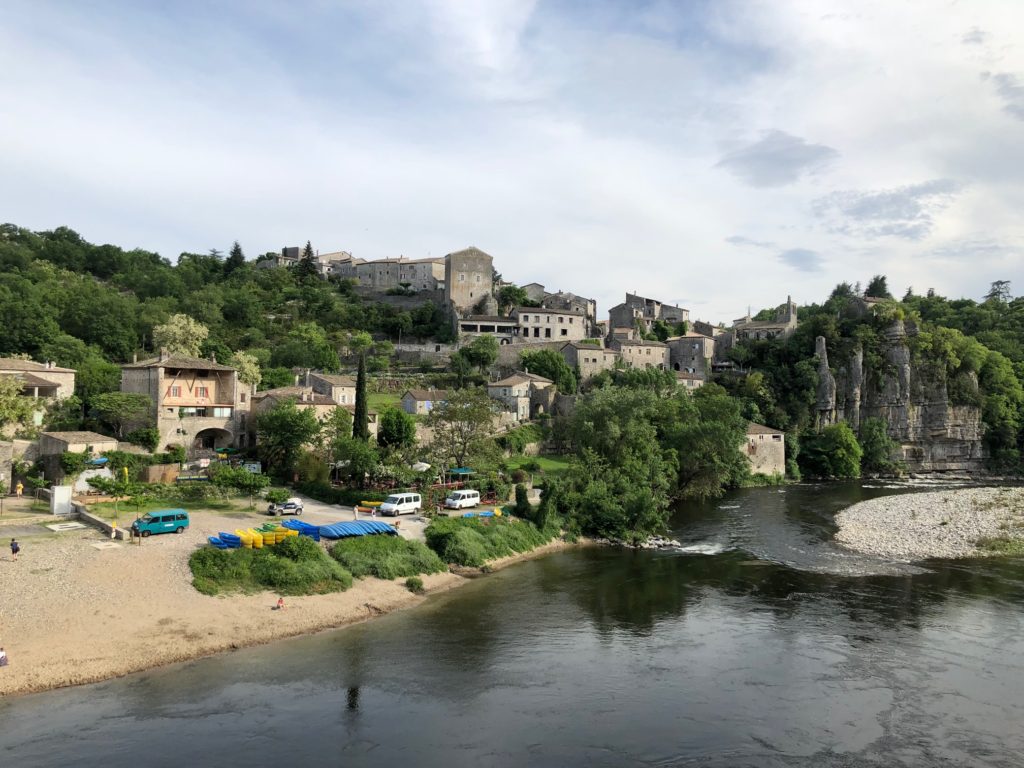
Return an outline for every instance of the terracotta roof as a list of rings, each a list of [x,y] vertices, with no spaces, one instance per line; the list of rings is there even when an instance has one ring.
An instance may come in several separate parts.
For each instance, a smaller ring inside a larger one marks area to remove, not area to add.
[[[155,368],[173,368],[205,370],[235,371],[233,367],[217,363],[211,360],[181,355],[171,355],[164,359],[158,357],[123,365],[123,368],[132,369]]]
[[[587,351],[599,351],[604,352],[609,350],[600,344],[600,339],[595,339],[599,344],[589,344],[582,341],[574,341],[568,342],[559,349],[563,349],[568,346]]]
[[[699,374],[682,371],[676,371],[675,374],[677,379],[690,380],[699,380],[703,381],[704,377]]]
[[[47,364],[35,362],[36,361],[8,358],[0,358],[0,372],[13,371],[43,371],[48,370],[63,373],[75,373],[74,369],[58,367],[54,365],[47,367]]]
[[[567,315],[577,317],[583,317],[585,313],[571,311],[554,309],[541,307],[542,308],[532,307],[517,307],[513,310],[518,313],[537,314],[546,314]]]
[[[435,390],[409,389],[402,396],[402,400],[407,395],[411,395],[415,401],[439,401],[446,400],[449,393],[445,390]]]
[[[349,376],[344,375],[330,374],[311,372],[310,375],[321,379],[335,386],[344,386],[355,387],[356,383],[355,379]]]
[[[645,346],[666,347],[667,345],[661,342],[656,341],[642,340],[618,339],[614,342],[621,346]]]
[[[33,387],[58,387],[58,384],[41,378],[31,373],[24,372],[16,374],[12,374],[14,378],[16,378],[26,386]]]
[[[551,380],[541,376],[524,372],[515,372],[510,376],[500,381],[488,383],[488,387],[497,387],[512,386],[519,383],[530,382],[553,384]]]
[[[91,431],[69,431],[67,432],[43,432],[42,435],[48,437],[71,444],[84,443],[113,442],[117,442],[116,438],[102,435]]]
[[[784,435],[784,432],[762,425],[753,422],[749,422],[746,434],[749,435],[761,434],[774,435]]]
[[[290,386],[261,391],[253,395],[253,399],[259,399],[270,397],[277,399],[295,398],[297,405],[338,405],[331,397],[314,392],[310,387]]]

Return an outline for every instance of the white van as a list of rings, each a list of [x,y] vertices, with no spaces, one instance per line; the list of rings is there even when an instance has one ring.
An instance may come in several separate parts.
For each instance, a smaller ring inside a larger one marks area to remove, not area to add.
[[[455,490],[445,499],[444,506],[451,509],[457,509],[474,507],[480,504],[480,492],[473,490]]]
[[[389,515],[414,514],[420,512],[422,507],[422,502],[420,494],[414,493],[401,493],[389,495],[380,506],[379,510],[382,515]]]

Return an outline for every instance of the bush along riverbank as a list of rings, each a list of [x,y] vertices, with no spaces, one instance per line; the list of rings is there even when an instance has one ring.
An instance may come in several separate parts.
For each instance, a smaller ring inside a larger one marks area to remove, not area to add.
[[[365,536],[342,539],[333,546],[330,555],[356,578],[371,576],[388,580],[444,572],[446,567],[437,554],[421,542],[404,539],[398,536]]]
[[[561,533],[558,525],[550,523],[541,528],[528,521],[509,517],[483,518],[438,518],[431,522],[425,531],[427,545],[446,563],[462,566],[481,568],[490,561],[513,555],[527,553],[550,542]]]
[[[958,558],[982,556],[1024,554],[1024,487],[1004,488],[968,488],[943,491],[894,495],[859,503],[839,513],[834,520],[839,528],[835,536],[837,543],[863,553],[903,561],[921,560],[931,558]]]

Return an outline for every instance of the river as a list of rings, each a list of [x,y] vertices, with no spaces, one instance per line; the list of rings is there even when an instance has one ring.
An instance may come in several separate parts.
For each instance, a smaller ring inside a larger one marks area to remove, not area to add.
[[[529,561],[428,600],[422,606],[351,628],[231,653],[98,684],[0,701],[0,761],[9,766],[444,766],[844,766],[1019,766],[1024,764],[1024,561],[964,561],[897,566],[845,552],[830,544],[834,512],[855,501],[902,489],[849,484],[744,490],[710,503],[680,507],[671,524],[683,550],[653,553],[590,547]]]

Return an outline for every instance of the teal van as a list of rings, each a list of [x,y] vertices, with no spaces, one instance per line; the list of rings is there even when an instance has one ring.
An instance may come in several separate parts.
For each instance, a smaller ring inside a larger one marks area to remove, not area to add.
[[[168,509],[151,512],[136,520],[132,524],[133,534],[145,537],[155,534],[172,532],[180,534],[190,525],[189,514],[185,509]]]

